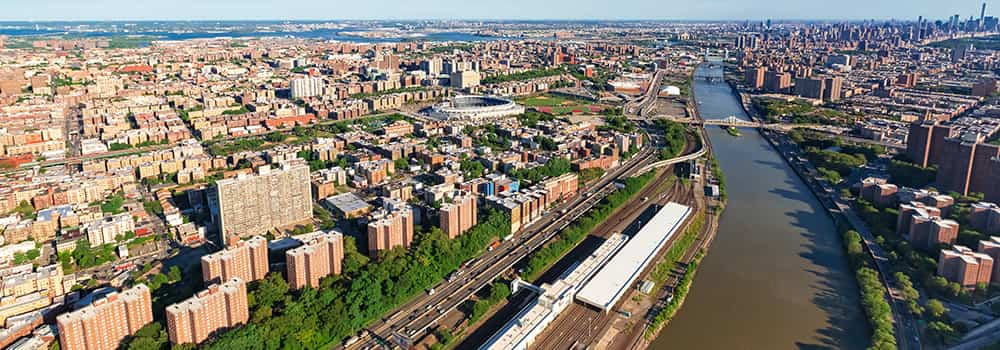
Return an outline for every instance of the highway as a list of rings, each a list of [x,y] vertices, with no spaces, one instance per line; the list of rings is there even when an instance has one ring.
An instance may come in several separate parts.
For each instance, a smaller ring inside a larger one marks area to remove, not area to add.
[[[613,181],[634,175],[656,156],[653,147],[645,147],[637,155],[601,179],[593,187],[581,189],[582,194],[550,210],[549,214],[529,225],[511,240],[502,242],[500,246],[471,261],[463,268],[455,272],[449,279],[432,288],[436,293],[421,295],[403,306],[390,316],[371,325],[359,340],[346,348],[353,349],[372,349],[388,347],[405,347],[423,335],[446,314],[462,303],[479,290],[507,271],[519,261],[534,251],[579,217],[583,215],[607,195],[616,189]]]
[[[667,73],[662,70],[657,70],[654,74],[646,91],[643,95],[638,98],[627,103],[624,107],[624,112],[627,114],[639,115],[640,116],[644,115],[647,110],[654,105],[657,99],[662,81],[663,75]]]

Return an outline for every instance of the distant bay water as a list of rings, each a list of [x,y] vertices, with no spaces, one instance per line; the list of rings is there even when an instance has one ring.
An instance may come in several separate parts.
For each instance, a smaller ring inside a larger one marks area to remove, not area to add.
[[[250,28],[237,30],[215,30],[209,24],[200,29],[197,25],[182,26],[175,30],[163,30],[164,24],[154,22],[137,24],[130,22],[128,31],[120,29],[127,23],[105,22],[0,22],[0,35],[14,37],[37,36],[64,36],[78,38],[101,38],[121,36],[145,36],[154,37],[158,40],[178,40],[220,38],[227,37],[238,38],[285,37],[332,40],[346,42],[375,43],[415,41],[480,41],[501,40],[505,38],[458,32],[433,32],[423,33],[418,36],[386,37],[365,37],[340,34],[346,32],[358,32],[378,29],[361,27],[349,27],[334,29],[320,29],[297,31],[263,31]],[[69,29],[77,26],[91,26],[86,30]],[[240,26],[239,22],[233,26]]]

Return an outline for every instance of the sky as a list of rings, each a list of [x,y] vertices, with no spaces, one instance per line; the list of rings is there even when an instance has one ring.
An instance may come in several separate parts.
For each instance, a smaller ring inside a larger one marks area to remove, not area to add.
[[[0,0],[0,21],[92,20],[226,20],[277,19],[281,20],[306,19],[654,19],[677,20],[810,19],[916,19],[919,15],[934,20],[958,14],[963,18],[979,15],[980,1],[976,0],[681,0],[349,0],[286,0],[280,1],[244,0]],[[995,12],[988,8],[987,15]]]

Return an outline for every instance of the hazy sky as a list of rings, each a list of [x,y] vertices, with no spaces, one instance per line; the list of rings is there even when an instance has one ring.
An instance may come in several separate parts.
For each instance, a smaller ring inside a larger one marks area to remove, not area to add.
[[[972,15],[979,16],[980,0],[668,0],[350,0],[285,0],[281,1],[239,0],[0,0],[0,20],[14,21],[27,20],[126,20],[149,19],[692,19],[889,19],[914,19],[919,16],[940,20],[957,13],[964,19]],[[987,15],[994,12],[988,8]]]

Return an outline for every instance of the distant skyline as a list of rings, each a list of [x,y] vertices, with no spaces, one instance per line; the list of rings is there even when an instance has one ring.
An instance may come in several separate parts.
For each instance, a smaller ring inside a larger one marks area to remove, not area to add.
[[[279,20],[396,19],[483,19],[538,20],[587,19],[626,20],[631,19],[694,20],[795,19],[836,20],[889,19],[912,20],[920,16],[934,20],[957,14],[963,19],[973,16],[978,18],[982,2],[974,0],[943,1],[938,0],[843,0],[836,2],[792,0],[707,0],[697,1],[671,0],[625,0],[609,1],[587,0],[509,0],[498,1],[454,0],[424,0],[420,1],[390,0],[345,1],[341,0],[297,0],[275,1],[241,0],[0,0],[4,2],[0,16],[0,21],[105,20]],[[987,8],[987,16],[995,11]]]

